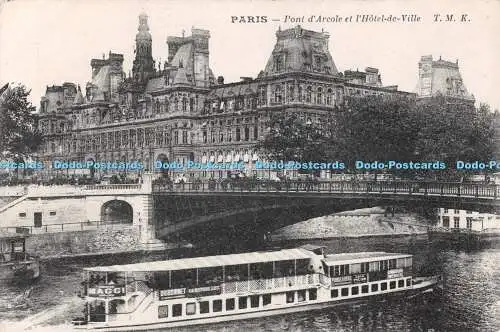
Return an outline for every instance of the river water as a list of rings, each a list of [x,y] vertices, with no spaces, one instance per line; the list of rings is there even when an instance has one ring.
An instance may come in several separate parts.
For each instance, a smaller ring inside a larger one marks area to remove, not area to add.
[[[256,319],[178,329],[178,331],[215,331],[219,332],[240,331],[417,331],[500,331],[500,240],[487,241],[478,247],[470,248],[464,245],[454,246],[442,242],[432,243],[428,239],[402,238],[349,239],[314,241],[314,243],[327,246],[327,253],[366,251],[384,251],[410,253],[414,255],[414,272],[418,275],[442,274],[445,281],[443,296],[425,295],[411,300],[399,298],[361,304],[338,306],[322,310]],[[42,278],[30,286],[0,285],[0,332],[19,331],[25,329],[36,331],[70,331],[69,321],[76,316],[81,316],[81,301],[75,294],[81,280],[81,269],[86,266],[104,265],[163,259],[165,254],[145,256],[127,257],[119,256],[86,260],[79,259],[47,262],[43,263]],[[221,251],[221,242],[216,246],[210,246],[188,252],[174,253],[170,256],[197,256]],[[308,243],[303,241],[291,241],[275,245],[291,247]],[[238,250],[255,250],[247,246]]]

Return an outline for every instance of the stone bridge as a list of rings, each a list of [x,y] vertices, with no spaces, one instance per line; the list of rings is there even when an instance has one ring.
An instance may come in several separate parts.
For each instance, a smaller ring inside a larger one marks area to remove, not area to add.
[[[153,188],[154,215],[157,237],[163,238],[175,233],[181,233],[205,224],[207,228],[217,224],[262,221],[267,224],[258,224],[259,227],[274,229],[283,226],[280,221],[273,225],[274,220],[260,220],[273,217],[273,211],[285,211],[289,223],[334,212],[378,205],[386,206],[401,205],[409,205],[425,207],[444,207],[485,212],[494,212],[500,209],[500,186],[492,184],[437,182],[392,181],[386,182],[319,181],[313,182],[296,181],[276,182],[267,181],[243,182],[221,182],[213,181],[178,184],[164,183],[157,181]]]
[[[316,182],[290,181],[278,183],[269,181],[239,182],[195,181],[191,183],[176,184],[166,183],[159,180],[153,181],[153,174],[144,174],[142,184],[67,186],[35,186],[24,188],[17,197],[0,207],[0,228],[15,230],[19,228],[29,228],[32,233],[91,229],[101,224],[121,222],[139,226],[141,234],[141,239],[146,242],[155,238],[165,238],[173,234],[186,232],[202,225],[208,228],[243,223],[273,228],[284,226],[277,219],[290,223],[334,212],[372,206],[414,205],[426,207],[442,207],[489,212],[500,211],[500,186],[493,184],[397,181],[385,182],[320,181]]]

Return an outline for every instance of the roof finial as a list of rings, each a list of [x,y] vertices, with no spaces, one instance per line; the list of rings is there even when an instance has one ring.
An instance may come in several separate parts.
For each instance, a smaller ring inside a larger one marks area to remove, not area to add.
[[[441,55],[440,55],[439,59],[441,62],[442,58],[441,60]]]
[[[182,36],[184,39],[185,35],[185,31],[183,28],[182,32]]]

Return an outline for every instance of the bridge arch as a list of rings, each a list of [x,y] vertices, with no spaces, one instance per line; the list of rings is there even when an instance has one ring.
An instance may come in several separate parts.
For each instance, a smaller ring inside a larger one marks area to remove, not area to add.
[[[117,199],[113,199],[106,202],[101,206],[100,217],[100,221],[103,223],[113,223],[132,224],[134,217],[134,213],[132,205],[126,201]]]

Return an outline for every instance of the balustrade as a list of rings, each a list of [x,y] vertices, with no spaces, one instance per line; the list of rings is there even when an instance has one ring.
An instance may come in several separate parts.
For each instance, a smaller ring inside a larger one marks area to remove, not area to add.
[[[460,183],[442,182],[387,181],[383,182],[351,181],[283,181],[261,180],[250,178],[241,180],[222,179],[216,180],[212,179],[208,180],[197,179],[192,182],[179,183],[175,184],[171,182],[158,182],[153,185],[153,192],[300,192],[370,194],[393,194],[431,196],[429,195],[486,198],[498,198],[500,191],[500,186],[492,184]]]

